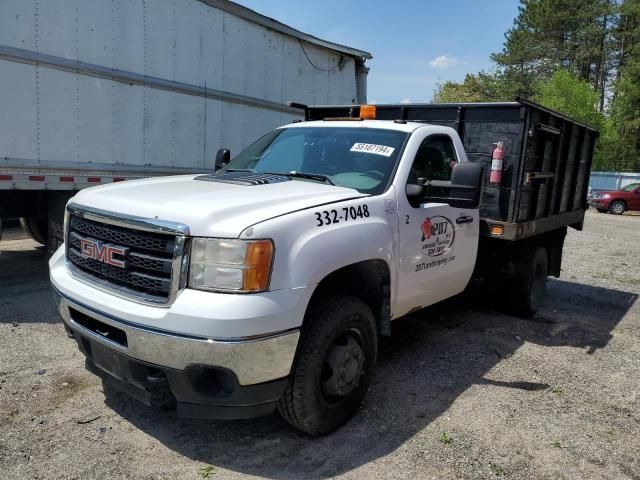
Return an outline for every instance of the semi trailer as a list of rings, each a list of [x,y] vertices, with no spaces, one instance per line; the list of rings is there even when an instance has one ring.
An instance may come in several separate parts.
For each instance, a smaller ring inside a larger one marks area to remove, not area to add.
[[[0,21],[0,219],[21,217],[24,228],[37,241],[48,245],[51,253],[62,241],[63,208],[68,199],[83,188],[132,179],[212,170],[215,152],[223,145],[237,151],[265,132],[300,117],[300,111],[285,105],[290,97],[306,103],[365,103],[368,52],[316,38],[227,0],[126,0],[108,1],[96,0],[43,2],[38,0],[3,0]]]

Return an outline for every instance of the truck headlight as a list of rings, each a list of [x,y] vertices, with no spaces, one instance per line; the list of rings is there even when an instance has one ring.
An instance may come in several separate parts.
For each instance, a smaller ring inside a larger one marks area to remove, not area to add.
[[[265,291],[268,286],[274,252],[274,247],[271,240],[256,240],[250,241],[231,239],[194,238],[192,243],[189,279],[189,287],[196,289],[214,291],[228,291],[241,293]]]

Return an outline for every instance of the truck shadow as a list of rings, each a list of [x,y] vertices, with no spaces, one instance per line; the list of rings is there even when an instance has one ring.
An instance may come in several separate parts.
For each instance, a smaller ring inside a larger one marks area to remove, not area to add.
[[[269,478],[307,478],[330,477],[353,469],[391,453],[445,412],[454,401],[470,387],[481,384],[532,391],[547,389],[549,385],[525,378],[512,382],[485,380],[485,375],[503,359],[509,357],[526,342],[552,347],[566,346],[584,349],[585,356],[607,345],[614,329],[637,298],[635,294],[563,281],[550,281],[545,305],[540,314],[526,321],[479,306],[467,297],[459,297],[422,311],[393,324],[393,339],[382,343],[377,373],[364,405],[355,418],[340,430],[327,437],[311,438],[293,431],[277,415],[248,421],[212,422],[178,419],[171,415],[153,412],[145,407],[118,395],[108,397],[107,404],[126,419],[173,450],[200,463]]]

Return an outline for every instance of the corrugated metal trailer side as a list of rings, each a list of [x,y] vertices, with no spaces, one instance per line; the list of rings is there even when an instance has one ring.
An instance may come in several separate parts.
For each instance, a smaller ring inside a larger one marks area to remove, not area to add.
[[[0,100],[4,113],[0,118],[0,171],[8,167],[52,168],[117,172],[143,173],[150,167],[157,174],[209,169],[216,150],[222,146],[237,151],[266,131],[296,118],[299,112],[286,106],[286,100],[310,102],[354,102],[357,98],[356,65],[371,55],[327,42],[321,45],[276,31],[210,4],[194,0],[113,0],[68,0],[57,2],[34,0],[5,0],[0,17]],[[248,10],[235,5],[236,13]]]
[[[288,100],[312,103],[349,103],[366,100],[366,59],[372,57],[369,53],[313,37],[231,2],[216,0],[64,0],[53,2],[38,0],[4,0],[0,7],[0,129],[0,217],[45,215],[42,197],[33,196],[33,191],[72,191],[96,184],[141,177],[212,170],[216,150],[222,147],[237,151],[271,129],[300,117],[300,112],[285,105]]]

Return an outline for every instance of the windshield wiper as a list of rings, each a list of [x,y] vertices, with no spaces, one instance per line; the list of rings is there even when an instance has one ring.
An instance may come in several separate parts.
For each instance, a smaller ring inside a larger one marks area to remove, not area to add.
[[[321,174],[311,173],[293,171],[288,173],[280,172],[263,172],[270,174],[280,175],[297,178],[301,178],[314,180],[323,182],[334,186],[336,185],[329,176]]]
[[[256,173],[258,172],[254,169],[249,168],[243,169],[237,169],[233,168],[231,169],[227,169],[223,171],[228,172],[245,172]]]

